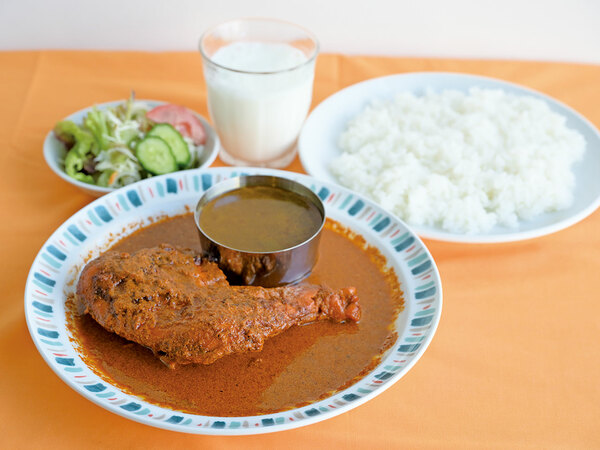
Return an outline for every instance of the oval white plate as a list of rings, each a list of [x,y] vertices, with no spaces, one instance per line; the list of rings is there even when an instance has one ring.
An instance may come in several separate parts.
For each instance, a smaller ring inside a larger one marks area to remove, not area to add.
[[[442,286],[436,266],[426,247],[402,222],[368,200],[334,184],[319,181],[305,175],[275,170],[246,168],[240,169],[223,167],[203,170],[189,170],[144,180],[101,197],[79,211],[58,228],[40,250],[30,270],[25,291],[25,313],[30,333],[41,355],[58,376],[78,393],[108,410],[144,424],[188,433],[229,435],[266,433],[303,426],[329,418],[351,409],[369,400],[399,380],[421,357],[433,337],[440,317],[442,305]],[[308,186],[324,200],[327,216],[344,224],[360,234],[372,245],[377,247],[395,270],[404,293],[405,308],[394,324],[399,337],[377,367],[356,384],[328,398],[303,407],[279,413],[248,417],[212,417],[184,413],[157,406],[133,395],[127,394],[103,380],[86,365],[73,345],[65,321],[65,297],[75,289],[73,281],[89,256],[96,257],[119,235],[129,234],[141,226],[148,225],[153,217],[172,216],[193,210],[203,191],[218,181],[242,174],[271,174],[296,180]]]
[[[420,96],[428,87],[438,91],[449,89],[465,91],[472,87],[503,89],[509,93],[536,97],[546,102],[552,110],[565,116],[567,126],[576,130],[583,135],[587,143],[583,159],[574,165],[573,169],[576,177],[575,198],[573,205],[565,210],[541,215],[529,221],[521,221],[516,229],[497,226],[488,232],[479,234],[464,234],[448,232],[440,228],[428,226],[410,226],[422,237],[445,241],[472,243],[491,243],[524,240],[552,233],[570,226],[585,218],[600,206],[600,133],[590,122],[574,110],[548,96],[527,88],[507,82],[485,77],[453,73],[424,72],[395,75],[372,79],[350,86],[329,97],[316,107],[305,123],[298,141],[299,155],[305,170],[311,175],[321,180],[338,183],[329,168],[331,161],[341,153],[336,141],[349,121],[375,99],[392,99],[396,93],[406,90]]]
[[[66,154],[65,147],[55,136],[52,130],[47,135],[44,142],[43,151],[44,157],[49,167],[59,176],[64,180],[74,185],[83,191],[96,197],[106,194],[116,189],[88,184],[72,178],[66,174],[62,162]],[[219,149],[219,139],[216,133],[209,123],[198,113],[192,111],[201,122],[206,132],[206,140],[200,161],[200,165],[194,169],[207,167],[213,163],[217,156]],[[94,106],[92,106],[78,111],[61,120],[70,120],[77,124],[82,124],[85,117]],[[102,110],[122,104],[125,100],[119,100],[95,105],[95,107]],[[166,103],[166,102],[151,100],[136,100],[146,103],[150,109]]]

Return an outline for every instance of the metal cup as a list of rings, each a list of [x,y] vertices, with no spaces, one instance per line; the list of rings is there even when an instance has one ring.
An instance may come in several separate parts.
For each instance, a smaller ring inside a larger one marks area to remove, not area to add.
[[[309,275],[317,261],[320,236],[326,218],[324,206],[319,197],[308,188],[298,182],[288,179],[274,176],[256,175],[248,175],[225,180],[215,185],[206,191],[200,199],[195,209],[195,221],[199,233],[201,249],[204,257],[216,262],[226,275],[232,284],[250,285],[268,287],[274,287],[297,283]],[[202,230],[199,219],[206,204],[212,200],[230,191],[249,186],[267,186],[280,188],[297,194],[317,207],[322,219],[318,230],[308,239],[292,247],[284,248],[271,252],[249,252],[226,246],[212,238]]]

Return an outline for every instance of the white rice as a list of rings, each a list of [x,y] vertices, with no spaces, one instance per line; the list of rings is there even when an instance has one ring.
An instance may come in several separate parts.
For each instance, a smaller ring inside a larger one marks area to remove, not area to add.
[[[468,94],[449,90],[437,93],[430,90],[420,97],[405,92],[397,95],[395,101],[374,102],[351,121],[338,140],[343,153],[333,161],[330,168],[342,184],[369,197],[411,224],[436,226],[455,233],[482,233],[497,225],[514,228],[520,220],[527,220],[542,213],[568,208],[572,203],[575,180],[570,166],[581,158],[585,148],[585,140],[579,133],[566,127],[564,117],[550,110],[546,103],[533,97],[508,94],[501,90],[472,88]]]

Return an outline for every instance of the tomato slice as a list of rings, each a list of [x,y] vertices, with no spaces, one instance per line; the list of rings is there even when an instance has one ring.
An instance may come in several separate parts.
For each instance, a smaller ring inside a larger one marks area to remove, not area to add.
[[[206,133],[203,124],[194,113],[188,109],[182,106],[173,104],[164,104],[154,108],[147,113],[147,117],[151,120],[157,123],[169,123],[184,136],[191,138],[195,145],[201,145],[205,143],[206,139]]]

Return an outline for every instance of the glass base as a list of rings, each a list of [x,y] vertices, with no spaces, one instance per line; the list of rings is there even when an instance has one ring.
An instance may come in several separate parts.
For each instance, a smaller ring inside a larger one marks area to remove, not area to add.
[[[227,153],[227,152],[221,144],[219,152],[219,156],[222,161],[227,164],[233,166],[260,167],[279,169],[285,168],[291,164],[295,157],[297,152],[297,145],[295,145],[288,151],[282,155],[277,157],[277,158],[266,161],[248,161],[234,157]]]

